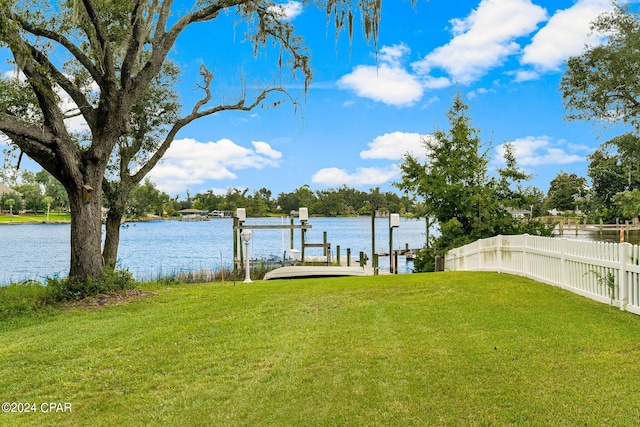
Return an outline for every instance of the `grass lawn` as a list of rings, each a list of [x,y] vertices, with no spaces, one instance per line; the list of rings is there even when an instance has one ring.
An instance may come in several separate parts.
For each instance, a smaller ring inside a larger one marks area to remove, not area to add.
[[[22,318],[0,323],[0,402],[35,402],[37,413],[0,413],[0,425],[52,425],[293,426],[558,425],[637,425],[640,421],[640,317],[549,286],[513,276],[488,273],[441,273],[408,275],[221,284],[161,286],[152,290],[157,296],[103,308],[74,308],[50,316]],[[49,402],[71,405],[71,413],[43,413],[40,404]]]
[[[15,214],[11,216],[7,214],[0,215],[0,224],[9,223],[38,223],[47,222],[47,217],[46,213],[44,214],[21,214],[19,215]],[[60,214],[52,212],[49,216],[49,222],[70,222],[70,215],[67,213],[62,213]]]

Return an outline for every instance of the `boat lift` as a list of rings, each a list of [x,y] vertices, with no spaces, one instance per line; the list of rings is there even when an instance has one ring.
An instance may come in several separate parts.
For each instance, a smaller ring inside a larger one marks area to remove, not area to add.
[[[306,230],[311,229],[312,225],[308,223],[308,208],[299,208],[298,215],[300,224],[294,224],[294,218],[292,215],[290,224],[269,224],[265,225],[251,224],[245,224],[246,218],[246,208],[238,208],[233,219],[233,243],[234,273],[238,267],[243,265],[243,261],[244,255],[242,250],[241,239],[241,234],[243,230],[272,229],[279,229],[283,230],[287,229],[291,231],[291,245],[293,248],[294,230],[301,229],[301,235],[302,246],[301,254],[302,260],[304,263],[304,250],[305,246],[309,247],[311,244],[305,244],[305,236]]]
[[[327,258],[327,266],[331,265],[331,244],[327,242],[326,232],[323,233],[323,243],[306,243],[306,231],[313,227],[308,222],[308,208],[300,207],[298,213],[300,224],[294,224],[294,216],[290,216],[290,224],[246,224],[246,208],[237,208],[233,220],[233,244],[234,274],[244,263],[244,256],[241,243],[242,230],[273,229],[290,230],[290,248],[294,247],[294,230],[301,229],[301,254],[300,261],[304,266],[305,260],[305,248],[324,248],[324,253]],[[393,233],[400,225],[400,215],[396,213],[389,214],[389,253],[376,253],[375,234],[375,225],[376,213],[375,210],[372,214],[372,251],[373,275],[379,275],[379,257],[390,257],[390,274],[398,274],[398,255],[414,254],[417,250],[407,248],[403,250],[393,250]],[[366,253],[360,252],[359,266],[364,267],[367,263]],[[350,249],[347,249],[347,266],[350,267]],[[340,264],[340,247],[337,246],[337,259]]]

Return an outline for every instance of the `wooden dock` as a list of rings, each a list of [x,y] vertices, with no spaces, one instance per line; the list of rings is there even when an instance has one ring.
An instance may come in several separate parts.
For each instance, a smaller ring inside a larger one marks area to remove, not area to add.
[[[554,230],[557,234],[562,236],[566,233],[575,233],[576,236],[580,232],[594,232],[598,233],[609,232],[616,232],[623,233],[624,237],[628,232],[640,230],[640,222],[631,223],[628,221],[623,222],[618,222],[614,224],[604,224],[602,221],[598,224],[590,224],[576,220],[566,220],[558,223]]]
[[[303,278],[322,277],[358,276],[364,276],[368,274],[363,268],[356,266],[349,267],[333,266],[303,266],[293,266],[283,267],[270,271],[265,275],[264,280],[279,279]]]

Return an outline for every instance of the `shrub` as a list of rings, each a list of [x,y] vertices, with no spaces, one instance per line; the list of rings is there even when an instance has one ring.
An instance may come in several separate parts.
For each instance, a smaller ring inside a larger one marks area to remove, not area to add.
[[[415,258],[413,262],[413,272],[417,273],[420,272],[435,272],[435,253],[433,248],[424,248],[417,253]]]
[[[55,301],[60,302],[80,300],[86,297],[101,294],[107,294],[128,289],[132,289],[136,287],[137,283],[130,272],[123,270],[114,270],[106,269],[101,277],[94,279],[81,280],[73,278],[48,278],[47,285],[51,298]]]
[[[4,286],[0,286],[0,320],[6,320],[11,318],[30,314],[34,314],[42,310],[49,302],[49,294],[47,288],[38,282],[32,281],[27,281]]]

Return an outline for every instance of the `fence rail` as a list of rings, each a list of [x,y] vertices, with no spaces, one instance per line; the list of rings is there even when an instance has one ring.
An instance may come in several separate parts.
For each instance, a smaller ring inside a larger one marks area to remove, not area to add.
[[[523,276],[541,282],[560,287],[600,302],[618,306],[623,310],[640,315],[640,246],[627,243],[596,242],[524,235],[498,236],[480,240],[462,247],[451,250],[445,255],[445,270],[493,271]]]

